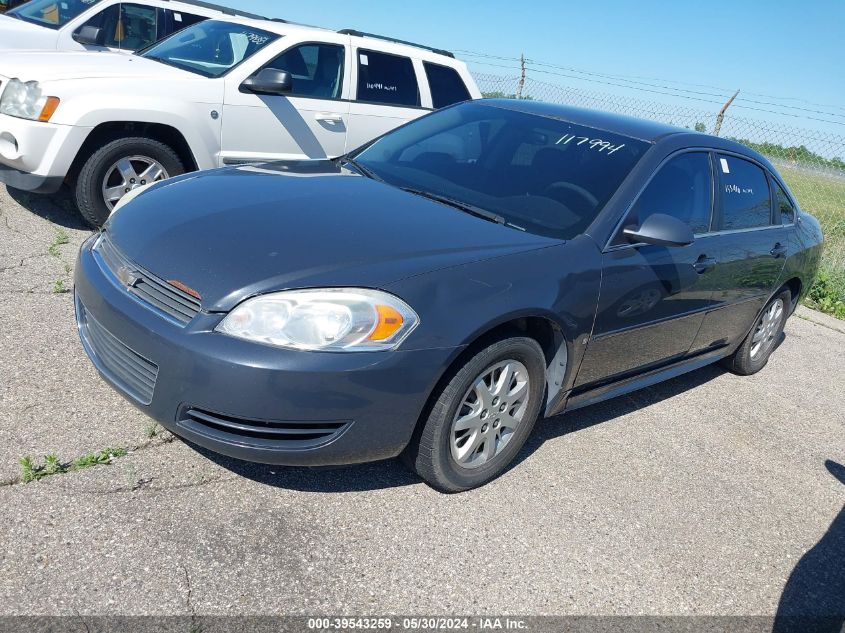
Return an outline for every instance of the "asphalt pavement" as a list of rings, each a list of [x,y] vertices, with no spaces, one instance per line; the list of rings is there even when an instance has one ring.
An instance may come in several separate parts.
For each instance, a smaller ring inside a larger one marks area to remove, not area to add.
[[[439,495],[394,461],[327,471],[253,465],[210,454],[160,431],[99,379],[78,342],[73,318],[72,275],[75,253],[89,233],[64,199],[28,196],[0,188],[0,539],[0,615],[438,614],[769,615],[794,612],[845,613],[845,478],[840,476],[845,462],[845,324],[805,309],[789,321],[784,341],[764,371],[747,379],[710,367],[636,393],[540,423],[513,469],[482,489],[458,495]],[[23,483],[19,458],[56,454],[62,463],[109,448],[129,450],[108,465]]]

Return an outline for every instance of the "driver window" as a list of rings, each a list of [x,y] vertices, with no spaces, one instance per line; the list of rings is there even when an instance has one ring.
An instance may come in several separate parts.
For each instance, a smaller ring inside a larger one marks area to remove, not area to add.
[[[292,78],[292,88],[291,96],[303,96],[327,99],[340,99],[342,90],[345,54],[344,46],[318,43],[310,43],[291,48],[271,62],[267,67],[289,72]]]
[[[623,226],[640,225],[650,215],[659,213],[675,217],[689,225],[695,235],[710,232],[713,193],[710,155],[704,152],[684,153],[665,164],[651,181],[635,203]],[[614,244],[626,243],[624,237],[618,236]]]
[[[110,6],[90,19],[84,26],[92,26],[102,29],[102,46],[133,51],[146,47],[157,41],[158,23],[158,13],[156,8],[126,3],[121,3]]]

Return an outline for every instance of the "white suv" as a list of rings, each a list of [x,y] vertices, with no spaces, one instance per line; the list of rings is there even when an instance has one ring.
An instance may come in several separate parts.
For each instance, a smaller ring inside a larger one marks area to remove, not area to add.
[[[260,17],[196,0],[137,0],[130,2],[119,0],[32,0],[0,16],[0,51],[33,49],[86,50],[105,50],[131,52],[142,49],[171,34],[206,19],[237,15],[256,18]]]
[[[123,195],[141,186],[188,171],[267,160],[337,157],[433,109],[482,96],[463,62],[457,61],[450,53],[348,30],[338,32],[278,22],[234,18],[201,22],[174,35],[138,55],[36,52],[20,53],[0,63],[0,181],[15,188],[51,194],[66,181],[72,186],[80,212],[92,224],[100,226]]]

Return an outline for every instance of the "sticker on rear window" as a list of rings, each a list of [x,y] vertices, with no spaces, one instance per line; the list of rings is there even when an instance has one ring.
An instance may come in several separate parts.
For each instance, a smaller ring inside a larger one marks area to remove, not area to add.
[[[368,56],[364,54],[359,54],[360,60],[360,64],[363,66],[368,66]]]
[[[727,159],[721,157],[720,162],[723,173],[728,174],[730,174],[730,170],[729,165]]]
[[[183,20],[182,15],[179,13],[174,13],[174,20],[177,22],[182,22]]]

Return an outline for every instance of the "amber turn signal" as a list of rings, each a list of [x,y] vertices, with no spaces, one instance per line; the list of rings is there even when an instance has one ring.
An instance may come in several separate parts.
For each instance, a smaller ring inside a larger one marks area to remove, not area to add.
[[[368,338],[369,340],[378,342],[387,340],[403,327],[404,317],[396,310],[390,306],[382,305],[377,305],[376,308],[378,315],[378,322],[375,328]]]
[[[49,122],[58,107],[60,103],[60,99],[56,97],[48,97],[39,117],[39,122]]]

